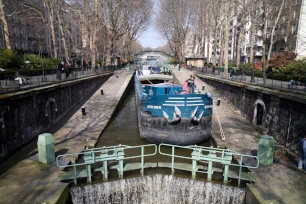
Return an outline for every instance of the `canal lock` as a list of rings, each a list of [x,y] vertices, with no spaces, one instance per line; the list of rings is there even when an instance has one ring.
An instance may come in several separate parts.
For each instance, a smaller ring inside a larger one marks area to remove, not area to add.
[[[109,175],[108,182],[103,182],[103,175],[99,172],[94,172],[92,176],[92,184],[87,184],[86,178],[82,179],[78,179],[78,185],[71,184],[69,189],[72,203],[245,203],[245,187],[246,182],[242,181],[240,188],[237,187],[237,179],[229,179],[228,185],[223,185],[223,172],[214,172],[212,182],[207,182],[206,178],[206,174],[197,173],[197,177],[193,180],[191,177],[191,173],[183,170],[175,170],[174,175],[171,175],[171,169],[163,167],[158,168],[151,168],[145,169],[145,176],[140,177],[139,169],[131,171],[124,172],[124,179],[118,180],[119,175],[117,169],[109,169]],[[149,144],[141,139],[139,133],[134,89],[130,87],[126,90],[127,94],[114,114],[106,129],[102,133],[96,146],[97,148],[118,145],[118,144],[132,146],[145,145]],[[171,158],[156,153],[156,155],[145,158],[145,162],[152,163],[162,162],[163,163],[171,163]],[[131,151],[125,151],[125,156],[141,154],[139,150],[132,149]],[[191,156],[192,150],[179,150],[177,153],[184,156]],[[212,139],[198,146],[209,147],[214,146]],[[178,158],[174,162],[192,164],[184,159]],[[139,158],[127,161],[130,163],[139,162]],[[117,161],[111,161],[108,166],[115,166]],[[164,151],[171,154],[171,149],[169,148]],[[217,165],[216,168],[222,168],[222,165]],[[238,167],[234,169],[238,172]],[[91,166],[94,170],[95,165]]]

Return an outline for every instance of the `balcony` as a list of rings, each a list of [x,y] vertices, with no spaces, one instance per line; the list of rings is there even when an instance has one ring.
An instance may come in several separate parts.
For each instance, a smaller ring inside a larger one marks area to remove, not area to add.
[[[255,54],[255,56],[261,57],[263,54],[263,52],[261,51],[256,51]]]
[[[261,41],[257,41],[256,43],[255,41],[255,46],[260,47],[264,46],[263,45],[263,42]]]

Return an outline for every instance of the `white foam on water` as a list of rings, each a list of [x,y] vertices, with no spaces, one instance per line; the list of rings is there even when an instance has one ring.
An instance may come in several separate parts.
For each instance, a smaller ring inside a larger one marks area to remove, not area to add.
[[[108,203],[115,204],[187,204],[241,204],[245,203],[245,189],[199,181],[175,177],[167,175],[163,175],[155,174],[157,175],[127,179],[116,181],[70,188],[73,204],[106,204]]]

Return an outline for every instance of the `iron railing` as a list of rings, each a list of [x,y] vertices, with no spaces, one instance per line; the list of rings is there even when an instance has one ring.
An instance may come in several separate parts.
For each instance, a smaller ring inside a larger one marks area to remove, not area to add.
[[[90,76],[92,76],[104,73],[112,72],[118,70],[122,68],[121,66],[106,66],[104,67],[96,68],[93,74],[90,67],[75,68],[70,68],[67,74],[64,71],[60,71],[56,69],[44,70],[31,70],[31,71],[19,74],[19,72],[0,72],[0,94],[5,94],[33,88],[38,87],[44,86],[65,81],[68,81]]]
[[[270,88],[281,90],[286,90],[284,91],[299,93],[306,94],[306,86],[305,84],[301,82],[297,82],[293,84],[290,84],[290,81],[283,81],[274,79],[270,77],[266,79],[266,84],[264,84],[264,82],[263,77],[257,74],[253,76],[253,73],[248,71],[230,69],[228,75],[228,80],[231,80],[239,82],[247,83],[247,84]],[[223,68],[201,67],[188,67],[188,70],[192,71],[199,74],[207,75],[223,79],[227,79],[225,77],[224,70]]]

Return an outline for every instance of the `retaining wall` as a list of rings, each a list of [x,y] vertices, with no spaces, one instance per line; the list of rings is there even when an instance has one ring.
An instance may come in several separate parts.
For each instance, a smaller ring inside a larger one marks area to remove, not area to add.
[[[306,96],[303,94],[293,93],[270,89],[233,81],[220,79],[202,75],[198,75],[203,81],[221,94],[225,98],[233,104],[236,108],[240,110],[241,114],[251,122],[255,126],[272,136],[282,145],[293,151],[297,152],[299,140],[306,135]],[[258,124],[257,118],[259,117],[259,106],[263,107],[262,125]]]
[[[24,144],[36,137],[43,132],[47,132],[58,123],[71,111],[77,106],[83,103],[85,99],[92,95],[112,74],[108,73],[109,74],[102,74],[71,81],[64,82],[52,85],[5,95],[0,95],[0,161],[5,157],[11,154]]]

